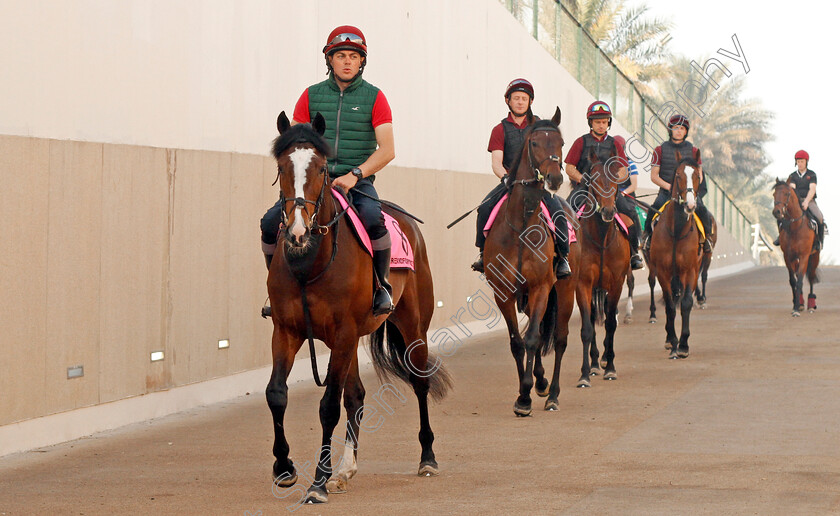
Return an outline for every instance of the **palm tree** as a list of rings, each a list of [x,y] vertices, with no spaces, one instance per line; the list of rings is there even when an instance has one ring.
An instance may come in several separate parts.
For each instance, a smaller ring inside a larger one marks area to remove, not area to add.
[[[626,76],[633,81],[643,94],[648,95],[652,93],[649,83],[664,76],[667,72],[670,53],[667,47],[668,41],[666,36],[672,25],[669,20],[650,16],[649,7],[643,4],[633,7],[627,7],[624,0],[563,0],[562,4],[568,9],[595,42]]]

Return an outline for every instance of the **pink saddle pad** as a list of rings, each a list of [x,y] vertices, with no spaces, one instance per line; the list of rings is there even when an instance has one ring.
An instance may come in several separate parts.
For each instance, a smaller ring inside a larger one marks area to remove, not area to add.
[[[410,243],[400,227],[398,221],[388,214],[384,212],[385,224],[389,232],[391,239],[391,268],[396,269],[409,269],[414,270],[414,254]],[[350,226],[353,228],[360,242],[367,252],[372,255],[372,247],[370,239],[358,215],[354,209],[348,209],[346,214],[351,222]],[[333,195],[343,209],[347,208],[347,201],[341,194],[332,188]]]
[[[622,218],[616,214],[614,220],[617,224],[623,231],[627,235],[629,236],[629,229],[626,225]],[[577,214],[580,218],[586,207],[584,204],[579,210]]]
[[[485,237],[488,234],[497,216],[503,202],[507,199],[509,194],[506,193],[494,207],[486,224],[483,230]],[[556,228],[552,220],[549,211],[542,200],[540,203],[541,210],[545,220],[550,229],[554,232]],[[569,237],[569,242],[576,242],[577,240],[574,229],[571,223],[567,220],[568,233]]]

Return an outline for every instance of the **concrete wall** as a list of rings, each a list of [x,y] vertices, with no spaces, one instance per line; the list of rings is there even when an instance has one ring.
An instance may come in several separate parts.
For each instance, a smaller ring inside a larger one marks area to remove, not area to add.
[[[527,76],[536,86],[535,113],[549,115],[560,105],[567,143],[587,130],[583,114],[592,97],[530,37],[500,3],[492,0],[356,1],[350,14],[345,3],[325,0],[306,2],[260,0],[156,1],[0,1],[0,150],[0,328],[0,355],[5,363],[0,379],[0,425],[167,389],[258,367],[269,363],[270,324],[256,315],[265,298],[265,270],[259,250],[258,220],[277,197],[274,163],[266,156],[279,110],[290,112],[303,88],[323,79],[322,45],[332,27],[349,22],[364,28],[371,49],[366,78],[384,89],[394,110],[397,157],[376,182],[382,194],[423,218],[439,301],[433,327],[445,326],[482,283],[467,267],[474,257],[472,217],[447,232],[444,225],[477,203],[494,183],[486,147],[491,127],[506,115],[502,92],[512,77]],[[67,380],[67,367],[84,364],[84,377]],[[150,362],[151,351],[165,351],[164,361]],[[230,338],[231,348],[219,351],[217,341]],[[619,125],[612,132],[628,135]]]

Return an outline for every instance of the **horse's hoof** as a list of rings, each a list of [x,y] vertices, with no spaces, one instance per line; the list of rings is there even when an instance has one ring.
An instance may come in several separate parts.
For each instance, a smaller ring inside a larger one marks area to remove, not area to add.
[[[665,346],[664,344],[664,349],[669,350],[673,349],[672,348],[672,345],[666,341]]]
[[[816,309],[810,309],[809,308],[808,313],[815,313]]]
[[[689,355],[689,351],[687,350],[678,350],[677,353],[678,358],[683,359],[687,358]]]
[[[425,477],[439,476],[439,471],[438,466],[436,462],[432,461],[432,462],[421,463],[418,472],[418,476]]]
[[[530,405],[521,405],[517,402],[516,402],[513,409],[516,416],[521,417],[527,417],[531,415],[532,410]]]
[[[608,381],[617,380],[617,376],[616,372],[612,371],[605,373],[603,379]]]
[[[333,478],[328,481],[326,485],[327,492],[330,494],[343,494],[347,492],[347,488],[348,484],[346,480],[341,478]]]
[[[576,386],[578,388],[590,388],[591,386],[590,381],[586,378],[582,378],[584,379],[580,379]]]
[[[704,310],[706,309],[706,303],[702,303],[698,305],[699,309]]]
[[[589,376],[596,376],[600,375],[601,370],[600,369],[598,366],[594,366],[590,368]]]
[[[677,353],[676,350],[672,350],[669,355],[669,359],[673,360],[677,360],[680,358]]]
[[[655,317],[651,317],[649,320],[649,324],[656,324],[657,320]]]
[[[795,317],[800,317],[800,315],[801,315],[799,311],[794,310],[792,313],[792,316]]]
[[[548,411],[558,411],[559,409],[559,404],[557,400],[553,399],[547,399],[545,405],[545,410]]]
[[[306,504],[315,504],[328,503],[328,495],[326,490],[322,487],[311,486],[307,492],[306,498],[304,502]]]
[[[297,482],[298,476],[295,469],[291,472],[283,472],[279,474],[276,471],[277,462],[275,461],[274,467],[272,469],[272,475],[274,484],[282,488],[287,488],[293,486]]]
[[[544,397],[548,396],[549,392],[549,382],[543,378],[541,382],[538,378],[535,386],[535,390],[539,397]]]
[[[633,320],[631,315],[630,317],[629,315],[624,317],[624,324],[631,324]]]

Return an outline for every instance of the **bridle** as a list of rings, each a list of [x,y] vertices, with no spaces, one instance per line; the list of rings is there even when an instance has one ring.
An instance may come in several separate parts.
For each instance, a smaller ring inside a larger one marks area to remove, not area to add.
[[[338,212],[327,224],[323,225],[319,224],[317,220],[317,214],[319,213],[329,182],[328,168],[326,164],[321,168],[319,174],[323,176],[323,180],[319,194],[316,200],[314,201],[300,197],[286,199],[282,189],[280,192],[280,200],[283,205],[283,214],[281,224],[281,231],[287,230],[286,219],[287,221],[286,209],[287,203],[294,202],[292,210],[299,207],[306,211],[306,205],[311,204],[314,206],[313,213],[310,219],[309,225],[305,225],[306,229],[312,234],[316,234],[325,235],[333,225],[337,223],[347,210],[347,209]],[[278,170],[278,180],[280,175],[280,170]]]
[[[534,172],[534,177],[530,179],[526,179],[516,180],[509,183],[509,187],[519,184],[521,185],[540,184],[545,183],[545,175],[540,171],[540,167],[547,161],[558,163],[562,171],[562,165],[560,157],[552,153],[535,165],[533,156],[531,152],[531,141],[535,133],[539,132],[543,132],[547,134],[551,132],[555,132],[561,134],[559,129],[546,127],[535,130],[530,133],[528,139],[525,143],[527,147],[528,161],[530,169]]]
[[[805,210],[803,212],[800,216],[795,219],[789,218],[788,204],[789,204],[792,198],[791,190],[790,186],[782,184],[778,184],[776,188],[780,186],[786,186],[786,196],[784,201],[774,201],[774,209],[778,206],[782,207],[780,211],[783,219],[787,221],[791,224],[801,219],[806,215]]]

